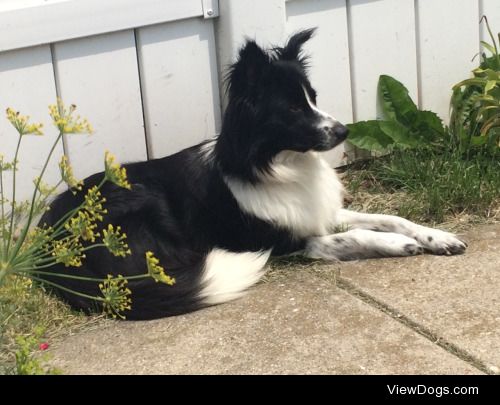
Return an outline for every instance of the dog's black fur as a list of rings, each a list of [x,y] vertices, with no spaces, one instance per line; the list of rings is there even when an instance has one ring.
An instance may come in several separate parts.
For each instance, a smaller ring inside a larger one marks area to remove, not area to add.
[[[169,286],[147,279],[128,283],[132,293],[132,309],[125,312],[127,319],[149,319],[190,312],[205,305],[199,296],[205,257],[215,247],[234,252],[258,251],[272,249],[274,254],[287,254],[304,248],[306,241],[289,230],[260,219],[241,210],[223,179],[227,175],[250,183],[258,181],[256,174],[268,170],[273,157],[283,150],[304,151],[330,149],[344,140],[348,132],[340,125],[326,131],[316,128],[318,118],[308,106],[304,97],[304,87],[313,101],[317,97],[306,75],[306,61],[301,55],[301,46],[311,37],[313,30],[307,30],[294,35],[284,47],[265,52],[254,41],[248,41],[240,51],[238,61],[231,67],[228,77],[228,106],[224,116],[222,130],[209,157],[204,156],[203,149],[209,147],[206,142],[161,159],[125,165],[132,190],[127,190],[106,182],[102,190],[108,212],[103,222],[121,226],[128,237],[127,241],[133,253],[127,258],[115,258],[104,248],[88,250],[82,267],[77,269],[58,265],[51,272],[105,278],[107,274],[128,276],[146,273],[145,251],[153,250],[168,274],[176,279],[175,285]],[[56,199],[40,222],[50,225],[81,202],[85,190],[100,183],[104,173],[98,173],[86,179],[84,192],[74,195],[68,190]],[[99,295],[97,283],[49,276],[48,280],[86,294]],[[59,294],[75,308],[86,310],[94,308],[95,302],[58,290]]]

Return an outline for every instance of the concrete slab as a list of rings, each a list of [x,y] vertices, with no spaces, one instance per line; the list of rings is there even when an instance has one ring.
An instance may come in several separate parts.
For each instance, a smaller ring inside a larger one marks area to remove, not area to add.
[[[485,363],[491,372],[499,373],[500,369],[500,225],[479,226],[464,236],[470,245],[465,254],[460,256],[442,257],[427,255],[409,258],[373,260],[340,264],[340,278],[346,280],[368,294],[396,309],[411,319],[465,350]]]
[[[471,374],[481,373],[475,368],[452,355],[388,316],[335,287],[332,282],[306,271],[300,271],[281,277],[274,278],[253,288],[247,296],[237,301],[183,316],[148,322],[110,322],[107,327],[70,337],[52,348],[53,364],[69,374],[292,374]]]

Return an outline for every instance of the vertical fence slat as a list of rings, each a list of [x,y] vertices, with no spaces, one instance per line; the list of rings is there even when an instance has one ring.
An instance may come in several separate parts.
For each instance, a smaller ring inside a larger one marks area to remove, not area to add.
[[[60,95],[66,103],[73,103],[77,105],[79,113],[87,117],[94,126],[95,135],[69,135],[66,140],[67,152],[77,176],[84,177],[103,169],[103,156],[106,149],[114,153],[121,162],[145,160],[147,157],[142,115],[142,111],[134,32],[130,30],[116,33],[62,42],[54,45],[54,59],[56,74]]]
[[[417,78],[414,0],[389,0],[379,1],[352,0],[348,1],[350,25],[351,65],[353,85],[354,114],[356,120],[374,119],[377,115],[377,84],[380,74],[387,74],[393,76],[404,84],[409,90],[412,97],[417,101],[418,91]]]
[[[30,197],[34,189],[33,178],[39,175],[49,151],[57,135],[55,128],[50,125],[50,119],[48,115],[48,105],[55,103],[56,96],[50,46],[41,46],[6,52],[0,54],[0,152],[9,160],[13,160],[18,135],[5,118],[5,109],[9,106],[19,111],[24,115],[31,115],[33,122],[45,122],[44,136],[25,136],[22,141],[21,150],[19,157],[19,169],[16,180],[17,197],[25,199]],[[59,179],[57,160],[62,153],[62,143],[55,149],[55,157],[48,167],[44,180],[50,184],[55,184]],[[11,184],[10,173],[5,173],[4,180],[7,191],[6,196],[10,196]]]
[[[417,0],[419,24],[420,59],[422,107],[436,112],[447,122],[449,118],[449,103],[452,85],[470,76],[470,71],[478,65],[478,60],[471,60],[479,50],[479,6],[477,1],[465,0]]]
[[[310,63],[310,76],[312,84],[318,91],[318,106],[334,116],[343,123],[349,123],[353,121],[351,95],[348,40],[346,8],[345,0],[295,0],[287,3],[287,23],[286,28],[288,35],[300,29],[315,27],[319,28],[316,35],[305,47],[306,52],[311,56]],[[327,154],[328,158],[332,165],[338,166],[342,163],[344,152],[344,147],[340,146]]]
[[[138,50],[146,125],[148,140],[149,156],[155,158],[164,156],[175,152],[213,136],[220,131],[220,106],[213,26],[212,20],[191,19],[138,29]]]

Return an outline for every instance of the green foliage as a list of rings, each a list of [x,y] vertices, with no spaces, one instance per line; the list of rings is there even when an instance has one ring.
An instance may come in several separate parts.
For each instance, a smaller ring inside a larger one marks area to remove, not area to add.
[[[348,125],[350,132],[348,140],[358,148],[373,151],[392,151],[396,149],[405,149],[428,146],[440,142],[445,132],[441,119],[433,112],[419,110],[409,95],[408,91],[404,85],[392,77],[381,74],[378,85],[378,93],[384,117],[382,120],[363,121]]]
[[[45,349],[40,339],[43,333],[43,329],[37,327],[33,336],[19,336],[16,340],[18,347],[15,353],[15,368],[14,373],[18,375],[56,375],[61,374],[60,370],[50,367],[45,364],[49,357],[46,355],[38,355],[38,352]]]
[[[350,132],[349,141],[360,149],[381,152],[390,152],[396,149],[422,148],[439,146],[450,147],[457,147],[462,154],[485,153],[490,156],[498,154],[500,143],[500,55],[496,40],[491,31],[486,18],[483,17],[491,37],[492,44],[482,41],[482,45],[491,55],[482,54],[480,66],[472,71],[473,77],[462,81],[454,86],[450,103],[451,118],[449,128],[444,128],[442,121],[434,112],[419,110],[413,101],[404,85],[392,77],[384,75],[380,76],[378,86],[378,94],[383,114],[383,120],[364,121],[348,125]]]
[[[19,336],[29,337],[34,335],[40,341],[47,342],[50,346],[59,338],[75,333],[98,323],[105,322],[104,315],[90,316],[72,311],[69,306],[46,291],[43,286],[33,282],[27,278],[19,277],[14,275],[7,278],[0,288],[0,374],[15,373],[15,354],[19,347],[17,341]],[[40,329],[44,331],[43,335],[36,335]],[[35,347],[35,353],[39,353],[39,348]]]
[[[382,131],[380,127],[380,121],[376,120],[371,120],[369,121],[361,121],[354,124],[348,124],[349,132],[348,140],[357,147],[361,149],[373,151],[384,151],[388,149],[393,142],[393,139]]]
[[[472,71],[473,77],[460,82],[454,86],[450,104],[451,117],[450,122],[450,136],[461,152],[469,154],[480,152],[485,152],[489,154],[497,154],[500,146],[500,55],[495,38],[491,32],[487,19],[483,17],[488,29],[493,45],[481,41],[484,48],[492,54],[488,57],[485,53],[481,54],[481,66]],[[500,43],[500,33],[498,39]]]

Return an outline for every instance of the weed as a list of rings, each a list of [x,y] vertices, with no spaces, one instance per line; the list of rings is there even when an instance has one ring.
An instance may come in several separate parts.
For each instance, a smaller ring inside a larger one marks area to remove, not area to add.
[[[42,339],[50,344],[57,339],[85,328],[104,322],[103,315],[90,317],[73,311],[65,304],[45,291],[43,287],[28,279],[12,276],[7,279],[0,288],[0,374],[13,373],[15,369],[15,354],[19,349],[19,345],[16,341],[19,337],[28,338]],[[41,335],[40,330],[45,331]],[[36,352],[38,347],[34,347]]]

